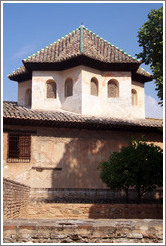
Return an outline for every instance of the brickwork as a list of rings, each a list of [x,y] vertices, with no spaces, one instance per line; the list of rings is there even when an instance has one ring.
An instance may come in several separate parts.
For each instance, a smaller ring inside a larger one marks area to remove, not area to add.
[[[3,179],[3,210],[4,220],[7,219],[14,219],[22,217],[26,217],[27,213],[27,211],[29,200],[30,187],[24,185],[7,179]]]
[[[146,219],[142,220],[136,219],[129,220],[119,219],[95,220],[90,219],[86,220],[42,220],[38,221],[36,220],[26,221],[20,220],[10,221],[6,221],[4,225],[4,243],[69,243],[162,243],[163,237],[163,225],[161,220],[156,220]]]
[[[162,204],[83,204],[33,203],[29,203],[29,196],[30,188],[26,186],[10,180],[4,179],[4,215],[3,238],[3,243],[162,243],[163,237],[162,208]]]
[[[162,219],[163,215],[162,214],[163,207],[162,204],[78,204],[70,204],[64,203],[66,204],[60,203],[30,203],[28,207],[28,219],[85,219],[89,219],[87,218],[96,219]]]

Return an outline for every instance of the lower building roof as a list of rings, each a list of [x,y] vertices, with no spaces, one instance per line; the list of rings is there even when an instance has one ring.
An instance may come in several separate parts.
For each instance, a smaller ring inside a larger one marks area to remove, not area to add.
[[[163,125],[162,123],[162,119],[137,119],[133,120],[123,119],[108,117],[86,116],[66,111],[60,110],[48,111],[40,110],[36,110],[21,106],[16,102],[9,102],[5,101],[3,104],[3,118],[4,124],[14,124],[38,126],[58,127],[67,128],[73,128],[101,130],[124,130],[139,131],[137,130],[146,131],[162,132],[161,129]]]

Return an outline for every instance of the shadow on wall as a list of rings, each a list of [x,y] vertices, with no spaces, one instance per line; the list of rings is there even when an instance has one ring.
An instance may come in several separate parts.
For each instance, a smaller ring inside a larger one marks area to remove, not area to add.
[[[99,203],[104,201],[108,203],[118,202],[119,203],[125,202],[124,194],[111,191],[102,181],[100,178],[100,172],[97,168],[100,162],[108,160],[112,152],[120,150],[122,146],[128,146],[128,141],[131,137],[131,133],[128,132],[116,132],[106,131],[102,133],[103,138],[101,138],[101,132],[94,131],[74,130],[68,131],[61,129],[52,135],[54,135],[53,140],[54,143],[52,149],[52,154],[55,155],[57,161],[51,169],[51,188],[45,188],[45,197],[46,202],[81,202],[88,203],[92,202]],[[151,138],[160,141],[155,137],[147,133],[147,142]],[[141,136],[141,133],[132,133],[136,137]],[[45,136],[46,132],[43,132],[43,136]],[[52,133],[48,132],[47,136]]]
[[[94,219],[142,219],[163,219],[163,205],[161,204],[95,204],[90,207],[89,214],[89,218]]]
[[[80,138],[82,139],[75,139],[65,144],[64,152],[62,157],[58,163],[57,169],[54,170],[52,176],[52,188],[69,188],[78,189],[83,188],[94,189],[107,188],[102,182],[99,176],[101,171],[96,169],[101,161],[109,160],[108,159],[112,150],[113,151],[118,150],[120,146],[110,141],[106,143],[104,140],[94,139]]]
[[[57,155],[61,152],[58,163],[55,169],[52,174],[52,188],[77,188],[100,189],[107,188],[107,186],[101,181],[100,176],[100,170],[97,170],[99,163],[103,161],[107,161],[109,158],[111,153],[115,151],[120,151],[122,146],[128,146],[128,142],[131,137],[131,134],[123,132],[110,133],[110,137],[108,131],[103,138],[100,138],[94,134],[92,134],[90,130],[89,135],[87,130],[84,138],[84,130],[79,136],[78,132],[75,137],[69,138],[64,138],[63,136],[56,138],[55,151],[55,155]],[[148,141],[156,139],[151,134],[147,134],[146,140]],[[143,134],[138,133],[134,133],[135,137],[141,136]]]

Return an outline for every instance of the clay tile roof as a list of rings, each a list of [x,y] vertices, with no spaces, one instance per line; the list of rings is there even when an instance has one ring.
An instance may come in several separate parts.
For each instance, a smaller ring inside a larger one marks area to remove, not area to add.
[[[149,77],[147,76],[152,76],[150,73],[143,69],[144,68],[139,67],[136,72],[136,73],[140,75],[146,76]]]
[[[131,70],[137,70],[141,62],[141,61],[130,55],[126,52],[118,47],[105,40],[101,37],[97,35],[90,30],[81,25],[80,27],[49,45],[40,50],[23,60],[23,66],[7,76],[12,80],[18,81],[23,81],[28,78],[29,80],[32,70],[42,69],[40,70],[59,70],[72,66],[80,64],[87,64],[87,59],[90,59],[88,64],[91,66],[96,61],[95,67],[98,64],[99,67],[104,70],[109,66],[110,70],[110,66],[117,69],[116,64],[121,67],[122,71],[126,69],[126,65],[130,66]],[[149,77],[149,74],[144,72],[144,76]],[[75,63],[71,63],[71,60],[75,60]],[[140,70],[136,72],[142,73],[140,68]],[[84,56],[84,59],[79,58]],[[64,65],[66,61],[66,67]],[[101,64],[104,64],[102,68]],[[27,76],[29,72],[29,77]]]
[[[19,79],[20,77],[22,81],[23,81],[27,79],[30,79],[31,77],[31,71],[28,71],[24,65],[18,68],[10,74],[9,73],[8,78],[12,80],[19,81]]]
[[[153,78],[152,74],[151,74],[142,68],[140,66],[136,71],[132,71],[132,80],[136,80],[137,81],[145,83],[144,82],[152,81],[153,79]]]
[[[105,40],[101,37],[97,35],[88,29],[86,28],[84,28],[83,35],[83,53],[88,56],[98,60],[100,60],[107,63],[140,63],[140,61],[130,55],[129,54],[118,47]]]
[[[89,56],[97,60],[103,61],[111,63],[140,63],[137,59],[128,54],[124,51],[108,42],[88,29],[81,25],[81,26],[62,38],[51,44],[39,51],[25,59],[24,60],[24,64],[31,62],[59,62],[81,54]]]
[[[49,111],[33,110],[19,105],[15,102],[4,102],[3,109],[3,114],[4,124],[26,124],[31,125],[52,126],[62,127],[75,128],[99,129],[111,129],[136,130],[140,129],[143,130],[158,131],[162,126],[162,120],[158,119],[131,120],[123,119],[118,119],[90,116],[84,116],[79,114],[68,112],[61,110]]]

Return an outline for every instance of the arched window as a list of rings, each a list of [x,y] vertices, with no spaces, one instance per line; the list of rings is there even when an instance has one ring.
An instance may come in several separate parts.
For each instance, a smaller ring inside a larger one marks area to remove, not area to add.
[[[31,106],[31,89],[27,89],[25,95],[25,106]]]
[[[98,80],[96,78],[92,78],[90,84],[90,89],[91,95],[98,96]]]
[[[73,95],[73,82],[71,78],[68,78],[65,82],[65,97],[68,97]]]
[[[46,84],[47,88],[47,98],[56,98],[56,90],[57,90],[55,81],[51,80],[49,80],[49,82],[48,80]]]
[[[119,97],[119,85],[117,81],[111,80],[108,82],[108,95],[109,99],[111,97]]]
[[[132,105],[137,105],[137,91],[134,89],[133,88],[131,92],[132,96]]]

